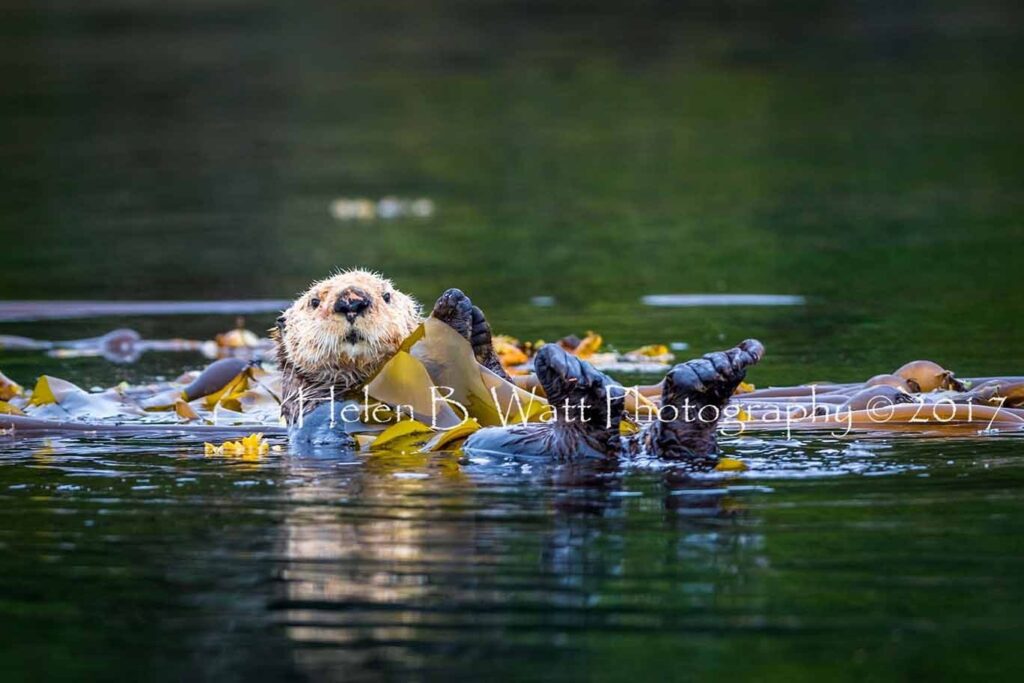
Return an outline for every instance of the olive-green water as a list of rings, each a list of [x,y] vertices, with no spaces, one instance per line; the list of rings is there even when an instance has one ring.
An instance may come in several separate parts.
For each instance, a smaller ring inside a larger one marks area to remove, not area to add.
[[[1015,3],[635,2],[184,2],[12,0],[0,13],[0,294],[5,299],[286,299],[337,265],[377,267],[426,303],[449,285],[467,290],[500,331],[531,339],[596,330],[621,350],[648,342],[686,342],[696,354],[755,335],[769,352],[749,378],[759,385],[865,378],[919,357],[935,359],[965,376],[1024,373],[1020,269],[1024,261],[1024,15]],[[313,460],[276,452],[253,464],[203,457],[201,444],[179,439],[25,438],[0,436],[0,669],[4,680],[387,679],[799,680],[1016,679],[1024,670],[1024,441],[1009,434],[950,439],[762,435],[724,444],[753,468],[739,476],[686,478],[668,471],[553,468],[543,462],[343,457]],[[148,354],[133,365],[0,351],[0,370],[25,384],[44,371],[89,387],[166,377],[204,365],[198,354]],[[227,315],[2,323],[0,333],[66,340],[129,325],[149,338],[210,337],[234,324]],[[807,297],[803,306],[654,308],[640,303],[646,294],[787,294]],[[338,198],[430,198],[433,216],[341,221],[330,210]],[[250,328],[269,327],[273,316],[253,316]]]

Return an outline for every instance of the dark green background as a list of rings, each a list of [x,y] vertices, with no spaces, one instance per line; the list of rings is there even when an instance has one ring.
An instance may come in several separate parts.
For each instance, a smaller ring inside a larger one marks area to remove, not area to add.
[[[309,3],[12,0],[0,12],[0,294],[5,298],[158,299],[287,298],[338,265],[376,267],[427,303],[448,285],[469,291],[500,330],[529,339],[597,329],[616,347],[685,340],[695,353],[755,335],[770,353],[751,378],[758,384],[861,379],[919,357],[934,358],[964,375],[1024,374],[1019,270],[1024,262],[1024,48],[1021,9],[1013,2],[500,2],[495,0]],[[789,441],[773,436],[760,444],[734,445],[756,468],[731,493],[685,494],[718,483],[678,481],[657,471],[608,475],[472,465],[467,480],[449,482],[428,466],[429,480],[397,479],[388,468],[272,458],[259,468],[201,459],[196,443],[0,440],[0,666],[13,678],[294,676],[314,679],[496,677],[851,679],[1016,677],[1024,667],[1020,445],[1013,438]],[[26,384],[45,370],[87,386],[146,380],[202,365],[199,356],[149,356],[133,367],[5,353],[0,369]],[[200,317],[3,324],[0,333],[69,339],[130,325],[149,337],[213,336],[233,321]],[[327,210],[334,197],[431,197],[438,213],[427,220],[339,222]],[[806,307],[652,310],[639,297],[658,293],[765,293],[806,295]],[[319,601],[296,603],[294,590],[320,592]],[[534,296],[555,296],[550,309],[529,305]]]

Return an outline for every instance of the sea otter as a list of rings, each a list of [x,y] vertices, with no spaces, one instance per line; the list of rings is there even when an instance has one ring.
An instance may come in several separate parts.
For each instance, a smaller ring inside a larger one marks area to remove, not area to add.
[[[295,424],[301,412],[308,412],[333,395],[337,399],[361,388],[397,351],[403,342],[423,321],[420,304],[412,297],[396,289],[391,281],[376,273],[356,269],[341,272],[311,285],[277,320],[276,328],[271,331],[282,376],[282,414],[289,425]],[[471,342],[478,361],[493,372],[508,378],[491,343],[491,331],[481,311],[465,298],[445,295],[436,303],[435,313]]]
[[[675,365],[663,381],[661,416],[635,434],[624,437],[620,432],[627,390],[589,364],[551,343],[541,348],[534,360],[536,376],[558,418],[554,421],[479,430],[468,437],[464,450],[550,456],[561,460],[578,457],[641,454],[702,464],[713,462],[717,448],[716,427],[723,408],[749,368],[760,360],[765,350],[758,340],[748,340],[733,348]],[[404,341],[423,321],[419,304],[384,277],[365,270],[349,270],[313,284],[278,319],[274,333],[283,380],[283,414],[294,440],[322,440],[327,431],[326,398],[340,399],[359,391],[399,349]],[[494,350],[489,325],[482,311],[459,289],[449,289],[436,302],[431,315],[449,326],[469,342],[478,362],[500,376],[508,379]],[[329,434],[341,446],[347,437]]]

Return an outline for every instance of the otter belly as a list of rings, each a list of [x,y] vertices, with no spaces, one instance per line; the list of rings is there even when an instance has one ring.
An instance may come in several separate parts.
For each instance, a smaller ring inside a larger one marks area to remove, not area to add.
[[[603,458],[609,456],[605,450],[597,448],[582,430],[574,429],[567,425],[555,423],[530,423],[530,424],[505,427],[490,427],[479,430],[470,435],[462,446],[465,453],[496,454],[526,456],[541,456],[560,460],[593,457]]]
[[[328,449],[349,450],[354,448],[356,444],[355,440],[346,430],[346,422],[336,419],[337,415],[336,407],[326,402],[303,416],[301,422],[291,425],[288,432],[292,452],[300,451],[305,447],[314,447]]]

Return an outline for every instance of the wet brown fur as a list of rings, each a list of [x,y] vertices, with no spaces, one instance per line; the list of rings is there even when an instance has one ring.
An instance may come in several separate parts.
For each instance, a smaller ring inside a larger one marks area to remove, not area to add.
[[[402,342],[422,321],[421,307],[416,300],[396,289],[391,281],[374,272],[358,269],[344,271],[312,284],[278,319],[277,327],[270,332],[276,343],[277,358],[282,374],[282,415],[290,425],[301,414],[333,396],[339,398],[362,387],[399,348]],[[355,287],[369,298],[370,306],[352,321],[334,310],[333,305]]]

